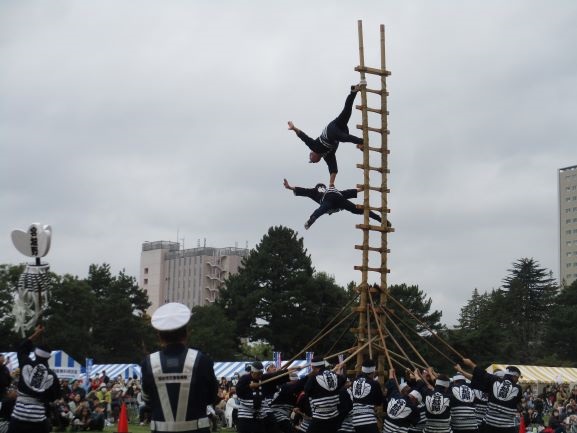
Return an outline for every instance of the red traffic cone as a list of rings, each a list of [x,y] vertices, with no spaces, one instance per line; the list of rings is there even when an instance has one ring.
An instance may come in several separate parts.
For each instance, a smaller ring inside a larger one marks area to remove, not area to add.
[[[526,431],[526,429],[524,417],[523,413],[521,413],[520,420],[519,429],[519,433],[525,433]]]
[[[126,404],[123,402],[121,406],[118,420],[117,433],[129,433],[128,428],[128,421]]]

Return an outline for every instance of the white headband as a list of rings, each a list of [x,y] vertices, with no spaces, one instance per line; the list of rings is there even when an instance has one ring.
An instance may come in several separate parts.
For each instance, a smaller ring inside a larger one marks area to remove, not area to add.
[[[39,348],[35,348],[34,352],[36,356],[48,359],[51,355],[51,353],[43,350]]]
[[[251,372],[263,372],[263,369],[259,369],[251,365]]]
[[[448,387],[450,386],[450,382],[449,381],[437,379],[435,382],[436,387],[437,386]]]
[[[452,380],[454,381],[465,380],[466,378],[462,374],[458,374],[454,376],[453,376]]]
[[[510,375],[513,376],[518,377],[521,375],[517,372],[512,370],[507,369],[505,372],[506,375]]]
[[[311,362],[311,366],[314,367],[321,367],[326,365],[325,361],[323,360],[315,362]]]
[[[422,395],[416,390],[414,390],[410,392],[409,395],[412,396],[420,403],[422,402]]]
[[[368,374],[373,373],[376,371],[376,367],[365,367],[363,366],[361,371]]]

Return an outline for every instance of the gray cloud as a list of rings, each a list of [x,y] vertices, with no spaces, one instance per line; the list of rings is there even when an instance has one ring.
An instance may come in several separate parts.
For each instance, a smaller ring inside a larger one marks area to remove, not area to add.
[[[558,274],[557,168],[575,164],[575,113],[577,109],[576,3],[568,1],[402,2],[385,1],[339,2],[190,2],[124,1],[76,2],[64,0],[50,3],[9,1],[0,3],[0,225],[6,234],[0,237],[0,262],[18,263],[23,260],[9,242],[9,232],[37,220],[54,226],[53,248],[48,258],[55,272],[85,275],[89,264],[104,262],[137,275],[141,242],[176,238],[177,229],[189,247],[206,238],[210,246],[255,245],[271,225],[286,225],[299,231],[317,269],[333,275],[341,285],[361,277],[352,267],[360,263],[358,217],[342,213],[321,218],[308,232],[301,227],[314,208],[312,202],[295,197],[282,188],[282,177],[304,187],[328,178],[325,166],[306,163],[307,149],[285,126],[289,119],[313,136],[339,112],[349,85],[358,78],[357,18],[364,19],[366,64],[379,67],[378,24],[386,24],[389,95],[391,219],[397,231],[390,236],[390,283],[420,284],[451,324],[475,286],[481,290],[498,287],[512,261],[530,255]],[[361,181],[360,153],[345,142],[339,150],[338,187],[349,188]],[[361,121],[354,112],[351,126]]]

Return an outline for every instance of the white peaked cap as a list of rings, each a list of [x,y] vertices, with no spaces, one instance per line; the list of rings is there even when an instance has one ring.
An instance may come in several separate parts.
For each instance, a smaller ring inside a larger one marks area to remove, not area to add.
[[[172,331],[181,328],[187,324],[191,316],[191,310],[185,305],[180,303],[173,302],[167,303],[158,308],[153,314],[151,320],[152,326],[159,331]]]

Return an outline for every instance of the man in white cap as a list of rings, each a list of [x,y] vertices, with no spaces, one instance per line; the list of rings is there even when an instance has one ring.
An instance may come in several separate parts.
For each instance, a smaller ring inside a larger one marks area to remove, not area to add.
[[[187,347],[187,327],[191,314],[189,307],[179,303],[167,303],[158,308],[152,315],[152,325],[157,331],[163,350],[147,355],[142,364],[142,387],[143,399],[151,411],[150,432],[210,433],[210,422],[207,416],[207,406],[217,403],[218,383],[214,373],[212,360],[198,350]]]
[[[473,375],[472,386],[488,393],[488,398],[487,413],[485,417],[485,425],[483,429],[483,433],[516,433],[519,427],[515,425],[515,419],[523,393],[518,381],[520,376],[520,370],[514,366],[509,366],[505,371],[504,377],[501,379],[497,375],[491,374],[476,365],[472,360],[465,358],[463,361],[464,365],[473,369]]]
[[[20,376],[18,384],[18,396],[12,413],[8,433],[25,433],[29,432],[42,433],[49,433],[52,428],[50,420],[46,415],[46,409],[47,405],[60,397],[61,391],[60,382],[56,374],[47,365],[52,352],[44,346],[39,345],[35,347],[34,343],[44,332],[44,325],[37,325],[33,334],[22,342],[17,353],[20,370]],[[32,351],[35,356],[33,360],[29,355]]]

